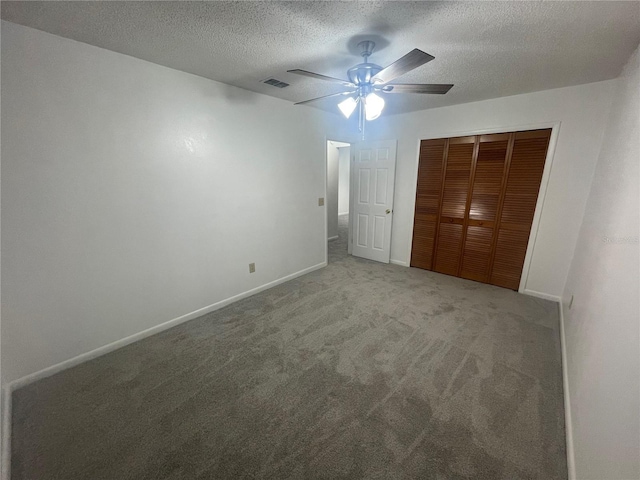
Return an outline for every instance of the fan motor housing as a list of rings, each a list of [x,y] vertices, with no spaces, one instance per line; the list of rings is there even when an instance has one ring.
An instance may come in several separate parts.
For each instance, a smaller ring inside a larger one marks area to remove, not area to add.
[[[371,63],[361,63],[349,69],[347,73],[350,81],[356,85],[362,85],[371,84],[371,79],[379,72],[383,69],[381,66]]]

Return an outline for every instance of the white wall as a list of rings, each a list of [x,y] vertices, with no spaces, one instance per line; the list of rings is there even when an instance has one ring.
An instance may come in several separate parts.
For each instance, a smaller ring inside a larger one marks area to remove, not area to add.
[[[305,108],[32,29],[2,21],[2,366],[5,383],[259,286],[326,261],[325,214],[316,201],[325,194],[325,114],[315,109]],[[249,275],[247,263],[255,261],[257,272]]]
[[[339,180],[339,148],[330,140],[327,144],[327,197],[326,201],[327,213],[327,235],[329,239],[338,236],[338,196],[339,190],[338,186]]]
[[[4,478],[5,472],[5,461],[4,456],[8,454],[8,448],[6,448],[5,430],[6,426],[4,420],[5,414],[9,414],[5,412],[5,397],[6,393],[4,388],[1,387],[4,385],[4,378],[2,372],[2,335],[1,331],[2,319],[2,310],[0,306],[0,478]],[[2,211],[1,204],[1,172],[0,175],[0,212]],[[0,300],[2,291],[1,282],[1,273],[0,276]],[[0,52],[2,47],[1,34],[0,36]],[[1,143],[1,134],[0,137],[0,154],[2,150]],[[0,244],[1,242],[1,223],[0,221]],[[0,273],[1,271],[1,253],[0,255]],[[1,77],[1,61],[0,63],[0,79]]]
[[[488,130],[509,131],[525,126],[535,127],[560,121],[561,125],[546,196],[526,286],[528,290],[558,297],[562,294],[585,206],[590,183],[600,147],[615,80],[551,90],[380,118],[367,126],[370,137],[398,139],[398,146],[393,227],[392,231],[391,260],[409,264],[420,139],[444,137]]]
[[[640,479],[640,329],[639,280],[640,190],[640,88],[639,55],[637,50],[629,61],[616,87],[612,110],[609,117],[605,137],[594,174],[584,217],[563,298],[567,367],[576,473],[577,479]],[[574,298],[572,309],[567,308],[572,294]]]
[[[339,159],[338,161],[339,165],[338,198],[338,215],[349,214],[349,194],[350,172],[350,146],[339,147]]]

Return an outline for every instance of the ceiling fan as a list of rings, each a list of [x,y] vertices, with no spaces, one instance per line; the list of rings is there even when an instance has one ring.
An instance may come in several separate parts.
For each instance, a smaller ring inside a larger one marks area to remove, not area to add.
[[[364,136],[364,125],[366,121],[374,120],[380,116],[385,104],[383,95],[393,93],[445,94],[454,86],[450,84],[399,84],[389,83],[398,77],[436,58],[418,49],[414,49],[385,68],[367,61],[375,46],[373,41],[368,40],[358,43],[365,61],[347,70],[349,81],[299,69],[288,70],[287,72],[340,84],[348,90],[296,103],[296,105],[301,105],[327,98],[342,96],[349,96],[337,105],[345,117],[349,118],[358,105],[359,107],[359,127]]]

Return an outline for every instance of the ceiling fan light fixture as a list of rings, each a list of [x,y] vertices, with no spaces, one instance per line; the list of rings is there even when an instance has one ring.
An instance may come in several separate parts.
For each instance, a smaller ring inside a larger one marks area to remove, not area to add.
[[[369,93],[365,98],[365,116],[367,121],[371,121],[377,119],[380,115],[385,106],[385,102],[383,98],[374,93]]]
[[[364,140],[366,122],[377,119],[381,114],[385,106],[385,101],[382,97],[390,93],[446,94],[454,85],[448,84],[391,84],[395,79],[433,60],[433,56],[419,49],[415,48],[386,67],[369,62],[369,57],[372,53],[375,46],[373,41],[367,40],[358,44],[362,51],[363,63],[358,64],[347,70],[347,76],[349,80],[345,80],[300,69],[287,70],[287,72],[343,85],[347,90],[295,103],[299,105],[322,100],[331,97],[350,96],[338,104],[340,111],[348,119],[358,107],[358,127]]]
[[[348,119],[351,115],[355,109],[357,105],[357,100],[352,97],[348,97],[348,98],[338,104],[338,106],[343,115]]]

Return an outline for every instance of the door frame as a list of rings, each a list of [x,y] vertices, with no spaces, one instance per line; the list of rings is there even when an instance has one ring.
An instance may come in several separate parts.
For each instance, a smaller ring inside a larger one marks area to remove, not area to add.
[[[541,296],[535,292],[529,292],[526,287],[533,253],[537,237],[541,215],[545,199],[560,128],[562,121],[555,121],[523,125],[495,127],[488,129],[480,129],[468,131],[453,131],[429,134],[418,139],[417,150],[418,154],[415,160],[413,175],[414,181],[412,186],[413,190],[411,214],[411,224],[412,228],[408,243],[408,256],[406,260],[406,266],[410,266],[413,237],[413,227],[415,220],[415,207],[419,161],[420,144],[424,140],[499,133],[512,132],[551,128],[552,132],[550,138],[533,219],[528,241],[518,292],[530,294],[536,296]],[[556,302],[556,298],[547,298]]]
[[[327,203],[328,183],[328,142],[331,141],[350,144],[350,150],[357,141],[353,140],[357,137],[334,135],[330,134],[324,136],[324,147],[323,145],[324,158],[323,162],[324,168],[324,226],[323,233],[325,249],[325,258],[324,263],[328,266],[328,207]],[[351,234],[351,216],[350,214],[349,222],[348,254],[351,254],[350,246]],[[350,198],[350,210],[351,208],[351,168],[350,170],[349,192]]]

